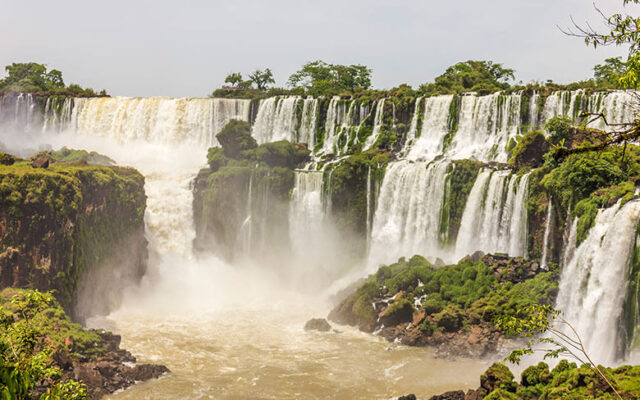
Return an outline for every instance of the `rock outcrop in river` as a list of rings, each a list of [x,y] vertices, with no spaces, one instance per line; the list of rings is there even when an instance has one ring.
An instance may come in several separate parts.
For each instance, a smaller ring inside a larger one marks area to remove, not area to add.
[[[456,265],[436,267],[420,256],[415,256],[407,261],[401,259],[397,263],[382,267],[352,294],[331,311],[328,318],[338,323],[357,326],[363,331],[374,332],[390,341],[415,346],[434,346],[437,354],[444,357],[453,356],[483,357],[498,351],[506,339],[493,324],[493,318],[498,315],[514,315],[523,307],[533,304],[552,304],[557,292],[556,273],[544,272],[538,263],[520,258],[511,258],[501,254],[485,255],[478,253],[463,259]]]

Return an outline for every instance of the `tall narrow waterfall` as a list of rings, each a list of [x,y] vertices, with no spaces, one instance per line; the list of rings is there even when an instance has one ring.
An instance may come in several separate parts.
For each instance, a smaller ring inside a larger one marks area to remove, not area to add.
[[[500,252],[507,253],[511,256],[526,256],[527,224],[526,203],[528,188],[528,174],[519,178],[508,171],[494,171],[484,168],[479,174],[468,198],[463,215],[456,245],[456,254],[458,258],[479,250],[486,252]]]
[[[117,97],[115,98],[80,98],[75,100],[71,124],[76,131],[114,138],[122,143],[134,140],[141,140],[149,142],[170,144],[181,143],[189,143],[205,146],[217,145],[216,134],[232,119],[248,120],[250,102],[246,100],[226,99],[181,99],[159,98],[133,98]]]
[[[541,262],[542,267],[547,267],[548,259],[548,250],[550,243],[549,243],[552,230],[552,222],[553,224],[552,217],[553,207],[551,199],[549,199],[547,210],[544,235],[543,240],[543,244]]]
[[[376,105],[374,120],[374,126],[372,134],[366,139],[363,145],[363,149],[367,150],[373,147],[377,140],[381,132],[383,123],[385,103],[385,99],[384,98],[379,101]]]
[[[318,258],[322,254],[314,254],[319,251],[325,251],[316,244],[325,240],[326,229],[325,228],[326,219],[323,179],[324,171],[303,170],[295,171],[295,184],[291,199],[289,216],[290,236],[293,250],[302,256],[309,256],[314,259]]]
[[[419,128],[418,124],[421,114],[422,116],[421,106],[425,97],[421,96],[416,99],[414,106],[413,114],[411,120],[409,129],[406,136],[405,142],[399,156],[406,157],[409,151],[412,147],[416,139],[419,134]]]
[[[623,304],[626,298],[630,270],[629,265],[636,242],[636,231],[640,217],[640,201],[633,200],[621,207],[619,203],[610,208],[599,211],[594,224],[587,237],[568,259],[561,276],[557,306],[563,313],[563,317],[572,324],[585,343],[586,349],[596,363],[609,364],[619,359],[632,339],[624,336]]]

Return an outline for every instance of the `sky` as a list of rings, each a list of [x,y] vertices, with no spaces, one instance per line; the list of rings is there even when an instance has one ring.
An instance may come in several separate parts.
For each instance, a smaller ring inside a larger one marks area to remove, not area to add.
[[[592,77],[594,65],[609,57],[626,55],[623,47],[588,48],[581,39],[564,35],[558,27],[570,27],[572,16],[578,23],[589,22],[595,27],[603,27],[591,0],[233,0],[219,1],[111,0],[107,1],[67,0],[0,0],[0,66],[16,62],[34,61],[62,71],[65,82],[109,91],[110,95],[139,96],[204,97],[223,84],[225,76],[232,72],[248,73],[259,68],[272,68],[278,85],[284,86],[289,76],[308,61],[319,60],[339,64],[365,64],[373,70],[373,87],[384,90],[406,82],[414,87],[431,81],[449,66],[464,60],[491,60],[516,70],[516,82],[544,81],[550,79],[561,84]],[[622,6],[622,0],[595,0],[596,5],[607,15],[623,11],[638,16],[640,6]]]

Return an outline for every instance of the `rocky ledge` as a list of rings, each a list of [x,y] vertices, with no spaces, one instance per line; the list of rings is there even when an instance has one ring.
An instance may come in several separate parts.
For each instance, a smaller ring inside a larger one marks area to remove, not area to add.
[[[157,378],[170,371],[166,366],[154,364],[142,364],[134,365],[137,359],[128,351],[120,348],[120,336],[106,331],[96,331],[104,341],[107,351],[102,355],[94,358],[88,357],[83,357],[77,360],[72,359],[69,352],[57,353],[56,363],[75,380],[83,382],[87,387],[88,394],[87,399],[98,399],[104,396],[129,387],[139,382]]]
[[[495,326],[493,320],[496,315],[516,315],[523,307],[533,304],[551,304],[557,293],[556,274],[542,269],[538,263],[520,258],[512,258],[502,254],[485,255],[481,253],[476,253],[453,265],[436,267],[420,256],[415,256],[408,260],[400,259],[398,263],[382,267],[363,284],[331,311],[328,318],[337,323],[355,326],[364,331],[379,335],[392,342],[415,346],[433,346],[440,357],[484,357],[496,352],[508,344],[507,340]]]
[[[159,377],[170,371],[166,366],[151,364],[136,364],[136,358],[128,351],[120,348],[121,337],[103,330],[83,329],[78,323],[73,323],[52,294],[29,290],[7,288],[0,292],[0,373],[7,371],[11,374],[0,375],[0,397],[7,394],[11,398],[39,398],[43,394],[55,393],[61,396],[48,398],[77,398],[98,399],[139,382]]]

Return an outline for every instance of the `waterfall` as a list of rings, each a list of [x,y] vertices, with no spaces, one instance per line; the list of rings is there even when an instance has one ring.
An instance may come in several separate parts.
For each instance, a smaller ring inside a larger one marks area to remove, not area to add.
[[[421,96],[416,99],[416,100],[412,117],[410,124],[409,130],[408,130],[403,148],[400,153],[400,156],[404,157],[408,154],[413,145],[415,140],[418,135],[418,121],[421,114],[420,110],[420,106],[425,97]]]
[[[383,119],[384,115],[385,100],[384,98],[377,102],[375,111],[374,122],[374,126],[372,134],[366,139],[363,145],[363,150],[368,150],[374,146],[381,132],[383,123],[384,123]]]
[[[638,114],[640,110],[640,100],[636,91],[614,91],[607,94],[603,97],[599,97],[594,103],[595,108],[594,111],[603,113],[606,117],[608,123],[626,123],[631,122]],[[603,130],[612,130],[613,128],[606,126],[602,119],[588,126]],[[593,97],[602,96],[601,94],[594,94]],[[600,107],[597,107],[599,103]]]
[[[542,249],[543,250],[541,260],[541,265],[544,269],[547,267],[548,257],[548,250],[552,224],[552,199],[549,199],[547,211],[545,224],[545,228]]]
[[[566,116],[571,119],[574,123],[580,123],[582,119],[579,114],[584,111],[604,114],[609,123],[624,123],[631,122],[633,118],[640,110],[640,102],[637,97],[637,92],[629,90],[615,90],[607,93],[601,92],[592,93],[587,95],[583,90],[577,90],[573,91],[557,91],[548,96],[544,105],[541,118],[541,123],[545,123],[555,116]],[[600,119],[588,125],[591,127],[603,130],[612,130],[613,128],[607,127],[603,120]]]
[[[180,99],[164,98],[134,98],[120,97],[106,98],[76,98],[72,114],[71,128],[80,132],[112,138],[124,143],[134,140],[168,144],[189,143],[205,146],[218,145],[215,136],[232,118],[248,121],[250,100],[232,99],[207,99],[185,98]]]
[[[298,96],[287,96],[283,97],[277,96],[261,100],[255,122],[251,133],[259,144],[283,140],[295,142],[296,124],[297,126],[296,106],[301,98]]]
[[[449,131],[451,102],[455,100],[453,95],[445,95],[425,98],[424,107],[423,122],[420,136],[415,142],[408,154],[407,158],[414,160],[424,160],[429,161],[434,159],[437,155],[442,154],[444,137]]]
[[[373,202],[372,193],[372,184],[371,169],[370,165],[367,169],[366,194],[366,232],[367,242],[368,244],[371,232],[371,226],[372,210],[371,210]]]
[[[486,252],[499,252],[506,253],[512,256],[527,256],[527,222],[526,205],[528,186],[528,174],[519,178],[508,171],[495,171],[488,169],[482,169],[479,174],[469,195],[463,214],[456,244],[456,256],[459,258],[479,250]]]
[[[529,117],[528,115],[529,123],[529,130],[537,129],[539,124],[538,117],[538,110],[539,106],[538,104],[540,96],[537,91],[533,91],[532,95],[530,99],[529,110]]]
[[[440,216],[444,198],[446,178],[449,162],[423,163],[414,163],[406,161],[401,161],[388,166],[380,191],[373,220],[369,257],[369,265],[374,267],[379,263],[387,263],[396,261],[398,257],[420,254],[432,257],[446,257],[445,250],[441,247],[442,239],[440,232]]]
[[[315,254],[319,249],[318,242],[323,241],[325,232],[325,210],[324,187],[323,183],[324,171],[304,170],[297,170],[295,173],[295,184],[291,196],[289,216],[290,238],[294,252],[301,256],[308,256],[316,258],[322,254]]]
[[[515,138],[520,133],[521,123],[520,113],[522,96],[518,94],[504,95],[500,93],[484,96],[466,95],[461,98],[459,114],[458,128],[452,140],[451,147],[448,151],[448,156],[456,158],[475,158],[480,160],[506,162],[508,157],[506,148],[510,140]]]
[[[44,120],[43,129],[42,127],[43,132],[52,131],[61,131],[67,128],[71,122],[72,112],[74,102],[74,98],[68,97],[47,97],[43,116]]]
[[[317,128],[318,100],[308,96],[303,102],[302,119],[298,136],[296,142],[307,143],[309,149],[313,151],[316,141],[315,139]]]
[[[619,202],[610,208],[599,211],[594,224],[587,237],[569,257],[561,275],[557,305],[564,318],[573,325],[584,342],[586,350],[597,364],[608,365],[620,359],[630,339],[624,337],[623,305],[626,298],[630,270],[629,266],[636,240],[636,231],[640,217],[640,201],[633,200],[621,207]]]
[[[334,97],[330,100],[327,112],[324,127],[324,138],[323,145],[318,154],[330,154],[341,155],[349,152],[349,147],[356,143],[358,138],[358,134],[365,120],[369,115],[369,109],[368,105],[362,104],[355,100],[342,100],[338,97]]]
[[[39,107],[33,95],[21,93],[17,95],[9,95],[0,97],[0,124],[5,124],[9,127],[15,129],[29,132],[41,127],[42,117]]]
[[[47,129],[55,131],[69,121],[61,133],[55,134],[44,132],[41,140],[68,146],[97,151],[113,158],[120,164],[135,166],[145,177],[145,190],[148,196],[145,220],[152,250],[159,254],[173,253],[188,259],[192,257],[192,243],[195,237],[192,206],[193,198],[191,183],[197,172],[204,164],[207,147],[216,143],[215,136],[231,119],[249,119],[249,100],[212,99],[126,98],[106,98],[69,98],[64,101],[56,125],[50,123]],[[53,113],[59,105],[50,103],[48,112]]]
[[[552,118],[558,116],[566,116],[573,120],[574,120],[578,111],[575,107],[578,97],[582,97],[584,94],[584,90],[578,90],[574,91],[557,91],[548,96],[545,101],[542,113],[542,123],[546,123]]]

